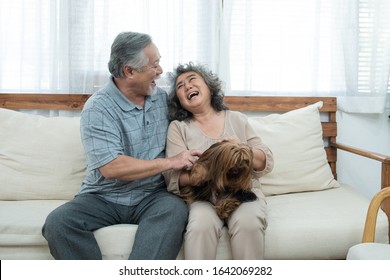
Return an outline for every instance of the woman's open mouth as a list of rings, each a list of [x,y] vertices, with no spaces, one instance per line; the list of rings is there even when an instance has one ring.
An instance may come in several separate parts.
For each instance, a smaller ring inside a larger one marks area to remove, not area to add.
[[[193,91],[195,92],[191,92],[187,95],[187,99],[190,100],[194,97],[199,95],[199,92],[197,91]]]

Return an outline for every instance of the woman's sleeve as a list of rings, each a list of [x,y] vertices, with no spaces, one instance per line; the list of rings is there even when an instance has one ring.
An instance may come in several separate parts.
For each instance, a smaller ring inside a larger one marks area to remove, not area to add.
[[[248,121],[247,117],[246,120],[246,124],[245,126],[246,130],[247,142],[249,146],[253,149],[258,149],[263,151],[265,155],[266,159],[266,163],[264,169],[260,171],[253,171],[253,174],[255,178],[259,178],[272,171],[274,164],[273,154],[269,147],[262,141],[261,136],[262,135],[257,135],[252,127]]]
[[[185,140],[184,134],[182,129],[178,121],[174,121],[169,124],[167,136],[166,153],[166,157],[171,157],[177,155],[183,151],[188,150]],[[169,170],[163,173],[167,187],[168,191],[176,194],[180,194],[179,185],[179,177],[182,170]]]

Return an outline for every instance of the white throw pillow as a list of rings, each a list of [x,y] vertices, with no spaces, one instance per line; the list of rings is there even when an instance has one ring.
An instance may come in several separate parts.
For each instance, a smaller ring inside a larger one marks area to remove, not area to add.
[[[273,153],[275,162],[273,171],[262,177],[261,180],[263,191],[265,195],[272,195],[299,192],[322,190],[340,186],[334,178],[327,160],[322,134],[322,130],[319,110],[323,104],[321,101],[314,104],[282,114],[273,114],[263,117],[250,117],[249,121],[255,131],[270,148]]]
[[[86,163],[80,136],[80,117],[46,117],[4,109],[0,109],[0,200],[9,200],[48,199],[71,199],[79,189],[86,172]]]

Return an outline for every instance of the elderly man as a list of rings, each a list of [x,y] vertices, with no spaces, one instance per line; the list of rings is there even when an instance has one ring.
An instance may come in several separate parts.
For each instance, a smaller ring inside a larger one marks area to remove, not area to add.
[[[81,135],[87,162],[87,173],[80,190],[73,199],[50,213],[42,230],[43,236],[47,239],[51,252],[55,259],[101,259],[102,255],[93,234],[96,229],[111,225],[125,223],[137,224],[138,228],[131,254],[128,259],[175,259],[181,247],[188,216],[187,206],[179,197],[167,192],[162,172],[169,170],[177,170],[191,167],[201,153],[196,150],[186,151],[176,156],[165,158],[165,148],[168,123],[167,94],[156,86],[156,80],[163,71],[160,65],[160,55],[158,49],[148,34],[125,32],[118,34],[111,47],[111,56],[108,65],[111,77],[106,86],[92,95],[85,105],[81,115]]]

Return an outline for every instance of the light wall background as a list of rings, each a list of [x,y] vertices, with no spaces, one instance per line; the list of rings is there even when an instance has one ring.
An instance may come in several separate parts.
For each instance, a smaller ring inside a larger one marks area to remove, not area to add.
[[[390,109],[387,108],[383,114],[354,114],[338,112],[337,116],[338,128],[338,132],[337,141],[344,144],[364,149],[370,151],[390,156]],[[375,193],[379,191],[381,186],[381,162],[348,153],[343,151],[339,151],[337,165],[338,181],[352,186],[367,197],[371,199]]]

